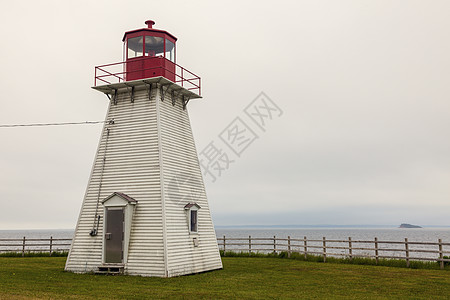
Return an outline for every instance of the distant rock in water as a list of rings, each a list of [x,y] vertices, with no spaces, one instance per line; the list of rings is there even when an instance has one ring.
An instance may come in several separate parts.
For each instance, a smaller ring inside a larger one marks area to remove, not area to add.
[[[414,225],[403,223],[398,227],[401,228],[423,228],[420,226]]]

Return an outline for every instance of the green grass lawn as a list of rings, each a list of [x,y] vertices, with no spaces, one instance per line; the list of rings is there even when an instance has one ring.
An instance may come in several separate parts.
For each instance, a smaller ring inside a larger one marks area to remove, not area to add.
[[[86,274],[81,275],[63,272],[66,257],[0,257],[0,299],[122,299],[169,298],[198,299],[202,298],[215,299],[233,298],[246,299],[262,298],[345,299],[427,299],[450,299],[450,272],[446,270],[431,270],[388,267],[309,262],[275,258],[237,257],[223,257],[224,270],[174,278],[149,278],[130,276],[110,276]]]

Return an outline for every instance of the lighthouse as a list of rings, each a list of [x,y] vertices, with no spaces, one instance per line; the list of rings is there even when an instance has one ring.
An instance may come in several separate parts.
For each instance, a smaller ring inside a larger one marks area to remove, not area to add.
[[[80,212],[72,244],[64,270],[79,273],[119,273],[144,276],[169,277],[208,271],[222,268],[222,264],[187,110],[189,101],[201,98],[201,78],[176,63],[177,38],[167,31],[153,28],[155,22],[148,20],[145,28],[125,32],[123,39],[123,61],[95,67],[94,89],[104,94],[109,102],[108,111]]]

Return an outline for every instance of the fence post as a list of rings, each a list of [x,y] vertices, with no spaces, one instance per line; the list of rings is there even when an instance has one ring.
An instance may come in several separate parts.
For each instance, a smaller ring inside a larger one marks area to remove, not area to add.
[[[443,253],[442,240],[440,239],[438,240],[439,244],[439,251],[440,265],[440,269],[444,269]]]
[[[326,239],[327,238],[323,237],[323,261],[326,262]]]
[[[307,238],[308,237],[304,236],[304,255],[306,261],[307,259]]]
[[[249,234],[249,256],[251,253],[251,237]]]
[[[50,240],[50,247],[49,251],[50,249],[49,253],[51,253],[48,255],[52,256],[52,245],[53,247],[52,240],[53,240],[51,235]]]
[[[380,263],[379,262],[379,258],[378,245],[378,239],[379,238],[375,237],[375,243],[374,241],[375,249],[375,254],[376,264]]]
[[[25,253],[25,246],[26,242],[26,238],[24,235],[23,239],[22,252],[22,257],[24,257]]]
[[[405,246],[406,262],[406,266],[409,267],[410,265],[409,255],[409,251],[408,238],[405,238]]]
[[[291,256],[291,243],[290,236],[288,236],[288,258],[292,257]]]
[[[226,246],[226,238],[224,234],[223,239],[223,256],[225,256]]]
[[[349,249],[349,258],[351,262],[353,258],[352,251],[352,242],[351,237],[348,237]]]
[[[276,236],[274,236],[273,240],[274,240],[273,244],[274,248],[274,254],[276,254]]]

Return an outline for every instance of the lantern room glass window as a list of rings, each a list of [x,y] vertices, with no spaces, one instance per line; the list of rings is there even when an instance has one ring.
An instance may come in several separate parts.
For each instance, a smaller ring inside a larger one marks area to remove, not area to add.
[[[143,37],[141,36],[139,37],[130,38],[127,40],[127,44],[128,52],[127,50],[128,58],[138,57],[143,55]]]
[[[165,58],[173,62],[175,62],[175,44],[171,41],[167,39],[166,40]]]
[[[176,54],[175,43],[168,39],[161,37],[152,36],[146,35],[141,36],[128,38],[126,44],[123,46],[126,47],[126,52],[123,53],[126,54],[126,59],[145,56],[150,57],[160,57],[162,56],[171,61],[175,63],[175,56]]]
[[[155,57],[156,56],[164,56],[164,38],[160,37],[149,36],[145,36],[145,51],[144,49],[145,56]]]

